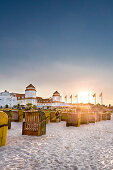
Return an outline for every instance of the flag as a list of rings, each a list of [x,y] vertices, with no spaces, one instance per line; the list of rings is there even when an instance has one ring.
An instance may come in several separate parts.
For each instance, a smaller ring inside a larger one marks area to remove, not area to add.
[[[96,97],[96,93],[91,96]]]
[[[63,98],[65,98],[65,102],[67,103],[67,95]]]
[[[72,99],[72,95],[71,94],[70,99]]]
[[[99,96],[100,97],[102,97],[102,91]]]
[[[65,99],[67,99],[67,95],[66,94]]]

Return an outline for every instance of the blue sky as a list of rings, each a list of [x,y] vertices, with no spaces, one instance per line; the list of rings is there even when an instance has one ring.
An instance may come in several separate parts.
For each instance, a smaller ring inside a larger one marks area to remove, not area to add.
[[[0,0],[0,73],[0,91],[6,89],[10,91],[23,93],[25,88],[29,83],[33,83],[37,89],[37,95],[45,97],[51,96],[54,91],[57,90],[63,95],[75,94],[85,90],[99,94],[102,90],[104,97],[104,103],[108,104],[109,103],[113,104],[113,75],[112,77],[113,69],[113,4],[113,0],[98,0],[93,1],[89,0],[81,0],[77,1],[73,0],[10,0]]]

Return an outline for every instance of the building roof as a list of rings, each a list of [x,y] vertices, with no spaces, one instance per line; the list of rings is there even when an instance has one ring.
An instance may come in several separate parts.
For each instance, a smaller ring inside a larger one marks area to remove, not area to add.
[[[56,90],[53,94],[53,96],[60,96],[60,93],[57,91]]]
[[[36,91],[36,88],[31,84],[29,84],[26,88],[25,92],[26,91],[31,91],[29,90]]]
[[[16,93],[17,100],[24,100],[25,98],[25,94],[22,94]]]
[[[31,84],[30,84],[25,88],[32,88],[30,87],[35,88],[32,84]]]
[[[37,103],[42,103],[42,97],[36,97],[37,101]]]
[[[43,99],[42,97],[37,97],[37,103],[52,103],[52,99],[50,98]]]
[[[52,103],[52,99],[48,98],[46,99],[42,99],[42,103]]]
[[[16,94],[18,93],[12,93],[14,92],[10,93],[11,96],[16,97]]]

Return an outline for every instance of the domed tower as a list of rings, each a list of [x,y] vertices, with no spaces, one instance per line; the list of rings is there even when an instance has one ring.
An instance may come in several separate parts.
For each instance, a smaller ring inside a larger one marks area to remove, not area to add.
[[[54,92],[52,97],[53,101],[61,102],[61,97],[59,92],[57,91]]]
[[[26,105],[28,103],[32,103],[33,105],[37,105],[36,92],[36,88],[31,84],[27,86],[25,92],[25,97],[26,103],[25,101]]]

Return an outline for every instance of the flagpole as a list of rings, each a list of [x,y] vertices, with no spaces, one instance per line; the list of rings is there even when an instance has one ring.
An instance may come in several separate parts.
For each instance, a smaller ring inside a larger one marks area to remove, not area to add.
[[[100,97],[102,98],[100,99],[101,101],[100,100],[102,106],[103,104],[103,96],[102,91],[99,96]]]
[[[101,94],[101,105],[103,105],[103,96]]]
[[[96,104],[96,94],[95,96],[95,106]]]
[[[78,94],[77,96],[77,105],[78,103]]]
[[[90,103],[90,92],[88,95],[88,103]]]
[[[76,99],[75,103],[78,103],[78,95],[76,95],[75,98]]]
[[[72,95],[70,96],[71,102],[72,105]]]
[[[65,101],[67,104],[67,94],[65,97]]]
[[[101,106],[102,104],[102,95],[101,97]]]
[[[95,96],[95,106],[96,104],[96,94],[97,93],[93,94],[93,99]]]

